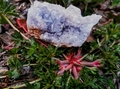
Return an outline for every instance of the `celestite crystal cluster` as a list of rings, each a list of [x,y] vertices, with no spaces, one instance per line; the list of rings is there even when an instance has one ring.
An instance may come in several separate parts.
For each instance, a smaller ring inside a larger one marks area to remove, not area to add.
[[[32,4],[28,11],[27,22],[28,29],[29,31],[33,29],[38,29],[40,32],[38,39],[41,39],[45,41],[49,42],[54,45],[59,47],[63,46],[70,47],[74,46],[75,47],[79,47],[85,42],[91,31],[93,26],[98,23],[102,16],[94,14],[90,15],[92,16],[88,16],[82,17],[81,14],[81,10],[78,8],[72,5],[68,6],[70,7],[65,8],[59,5],[47,3],[48,2],[43,2],[35,1],[33,5]]]

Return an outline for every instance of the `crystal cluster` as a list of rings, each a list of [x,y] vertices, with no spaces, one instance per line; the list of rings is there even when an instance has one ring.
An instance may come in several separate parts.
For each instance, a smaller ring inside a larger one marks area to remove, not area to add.
[[[47,3],[48,2],[43,2],[35,1],[33,5],[32,4],[28,11],[27,21],[27,25],[29,32],[33,32],[31,31],[35,29],[39,30],[38,40],[39,39],[41,39],[45,41],[49,42],[54,45],[59,47],[63,46],[70,47],[74,46],[75,47],[80,47],[86,40],[90,33],[93,26],[98,23],[98,22],[101,18],[101,16],[100,15],[92,14],[91,16],[87,16],[83,17],[81,15],[81,10],[78,8],[72,5],[68,6],[70,7],[65,8],[59,5]],[[35,33],[36,32],[32,33],[35,34]]]

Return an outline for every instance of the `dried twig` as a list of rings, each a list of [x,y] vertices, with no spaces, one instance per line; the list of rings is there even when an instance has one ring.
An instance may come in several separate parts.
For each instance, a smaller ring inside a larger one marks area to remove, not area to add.
[[[8,76],[0,76],[0,79],[6,78]]]
[[[21,84],[23,85],[20,85],[9,87],[3,89],[11,89],[9,88],[13,89],[17,89],[21,88],[26,87],[26,84]],[[31,82],[29,83],[32,84],[41,80],[41,78],[35,80]]]
[[[24,39],[29,40],[29,41],[31,40],[27,37],[16,28],[12,23],[6,16],[2,14],[2,15],[11,26],[11,27],[22,35]]]
[[[31,0],[29,0],[32,6],[33,2],[32,0]]]
[[[7,51],[8,50],[4,51],[1,53],[0,52],[0,56],[1,56],[7,52]]]

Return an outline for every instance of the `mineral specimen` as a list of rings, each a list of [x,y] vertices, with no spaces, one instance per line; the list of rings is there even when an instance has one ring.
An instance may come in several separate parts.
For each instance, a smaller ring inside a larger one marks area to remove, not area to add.
[[[68,6],[70,7],[65,8],[59,5],[52,4],[46,3],[48,2],[43,2],[35,1],[33,5],[29,8],[27,18],[27,25],[29,33],[38,39],[41,39],[45,41],[49,42],[54,45],[59,47],[63,46],[70,47],[74,46],[75,47],[80,47],[86,40],[90,33],[93,26],[98,23],[102,16],[94,14],[90,15],[92,16],[88,16],[82,17],[81,14],[81,10],[78,8],[72,5]]]

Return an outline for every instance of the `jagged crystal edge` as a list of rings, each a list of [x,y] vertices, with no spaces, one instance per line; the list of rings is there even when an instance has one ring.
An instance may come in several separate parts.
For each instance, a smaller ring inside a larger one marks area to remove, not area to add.
[[[72,5],[65,9],[65,8],[59,5],[51,4],[50,4],[46,2],[41,2],[35,1],[33,5],[30,7],[28,11],[27,22],[28,29],[32,28],[41,29],[43,32],[44,33],[40,35],[40,39],[42,39],[48,42],[52,42],[55,46],[60,46],[58,47],[65,45],[68,47],[74,46],[75,47],[80,47],[85,41],[89,35],[91,31],[93,26],[98,23],[102,16],[94,14],[90,15],[92,16],[87,16],[83,17],[82,18],[80,9]]]

